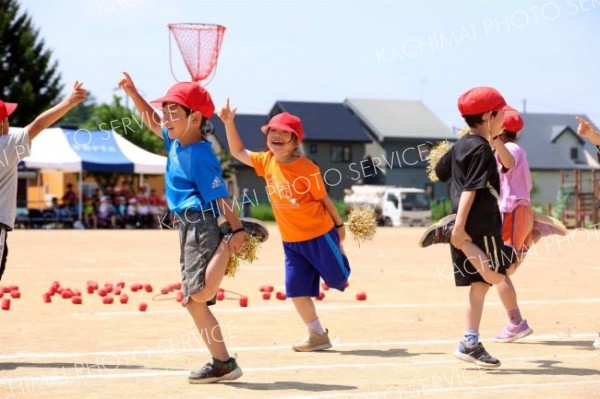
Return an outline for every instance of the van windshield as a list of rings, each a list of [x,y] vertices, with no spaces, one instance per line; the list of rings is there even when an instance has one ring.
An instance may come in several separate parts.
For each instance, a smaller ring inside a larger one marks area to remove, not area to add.
[[[402,209],[406,211],[413,211],[430,210],[430,202],[427,194],[423,193],[402,193]]]

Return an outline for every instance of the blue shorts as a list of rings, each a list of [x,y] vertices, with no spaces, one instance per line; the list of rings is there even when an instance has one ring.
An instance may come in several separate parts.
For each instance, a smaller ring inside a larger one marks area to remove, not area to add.
[[[307,241],[297,242],[284,242],[286,293],[288,297],[318,296],[320,277],[330,287],[343,291],[351,271],[347,257],[341,253],[339,246],[339,237],[337,229],[333,228],[326,234]]]

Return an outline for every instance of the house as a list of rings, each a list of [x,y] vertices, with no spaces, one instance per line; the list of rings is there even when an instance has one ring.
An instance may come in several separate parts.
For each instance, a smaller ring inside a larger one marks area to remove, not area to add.
[[[260,127],[267,123],[269,118],[281,112],[288,112],[300,117],[303,124],[305,136],[302,148],[304,155],[318,164],[321,169],[330,197],[339,200],[344,197],[344,190],[362,179],[360,162],[365,158],[365,145],[372,141],[365,127],[357,117],[342,103],[306,102],[278,101],[274,105],[268,115],[236,115],[236,125],[247,149],[258,151],[265,149],[265,137],[261,132]],[[237,176],[231,184],[232,193],[239,196],[242,188],[248,188],[261,201],[267,201],[267,196],[264,181],[256,176],[252,169],[235,161],[230,164],[237,170]],[[223,124],[213,116],[214,135],[217,142],[215,148],[218,152],[220,148],[229,152]]]
[[[528,161],[536,190],[532,196],[532,203],[546,206],[550,203],[556,204],[561,184],[561,170],[566,180],[572,180],[576,169],[582,172],[583,191],[593,192],[594,188],[590,187],[591,171],[600,169],[598,148],[588,141],[577,135],[578,124],[575,117],[582,115],[568,114],[556,114],[526,113],[521,115],[524,121],[524,128],[521,132],[518,142],[527,152]]]
[[[448,196],[448,183],[437,182],[432,186],[426,172],[428,152],[432,145],[442,140],[455,141],[457,137],[439,118],[420,101],[369,99],[347,99],[344,104],[363,122],[374,141],[367,145],[366,154],[372,158],[380,177],[376,183],[390,185],[431,189],[433,197]]]

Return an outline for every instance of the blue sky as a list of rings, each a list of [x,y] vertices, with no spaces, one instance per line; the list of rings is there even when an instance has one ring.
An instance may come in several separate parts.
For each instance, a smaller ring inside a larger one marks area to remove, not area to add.
[[[218,108],[228,96],[241,113],[266,113],[276,100],[323,101],[342,101],[346,98],[375,98],[421,100],[450,127],[462,125],[455,102],[462,92],[473,86],[492,85],[502,92],[509,103],[521,110],[526,99],[528,112],[584,113],[600,125],[600,53],[598,46],[600,35],[600,0],[503,1],[299,1],[105,0],[20,0],[59,62],[65,84],[80,79],[100,102],[110,101],[122,70],[129,71],[142,94],[149,98],[159,97],[175,82],[170,72],[167,23],[180,22],[218,23],[227,27],[216,75],[208,86]],[[174,47],[174,67],[179,80],[190,79],[178,52]]]

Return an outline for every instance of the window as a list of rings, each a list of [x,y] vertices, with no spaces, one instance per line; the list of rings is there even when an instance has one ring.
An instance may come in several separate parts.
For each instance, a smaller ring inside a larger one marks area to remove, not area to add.
[[[579,159],[578,152],[578,148],[576,147],[572,147],[570,151],[570,158],[573,160],[577,161]]]
[[[331,148],[331,162],[338,163],[346,162],[350,162],[352,158],[351,151],[351,146],[347,145],[333,145]]]

